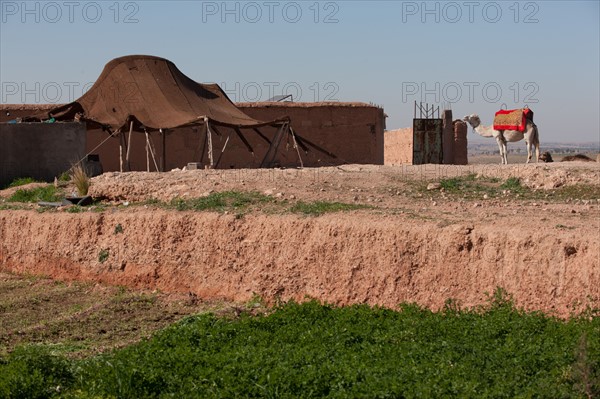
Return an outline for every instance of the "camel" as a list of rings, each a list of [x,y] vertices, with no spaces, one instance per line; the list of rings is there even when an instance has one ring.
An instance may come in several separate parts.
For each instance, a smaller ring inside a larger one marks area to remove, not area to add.
[[[536,154],[536,164],[539,159],[539,134],[537,126],[532,121],[528,120],[527,122],[525,131],[521,132],[514,130],[496,130],[491,126],[485,126],[481,125],[481,121],[478,115],[474,114],[463,117],[463,120],[467,122],[473,127],[474,131],[483,137],[492,137],[496,139],[499,147],[501,158],[501,164],[507,164],[507,142],[518,142],[524,138],[527,145],[528,157],[526,163],[529,163],[532,157],[532,144],[535,148]]]

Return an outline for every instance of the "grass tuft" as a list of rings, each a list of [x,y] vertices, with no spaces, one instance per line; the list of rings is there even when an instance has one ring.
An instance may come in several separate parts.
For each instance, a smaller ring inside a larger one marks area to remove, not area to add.
[[[40,182],[30,177],[27,177],[23,178],[19,178],[15,179],[10,183],[5,187],[7,188],[11,188],[21,186],[32,183],[35,183]]]
[[[299,213],[316,216],[326,213],[334,212],[347,211],[370,208],[370,206],[359,204],[351,204],[336,202],[317,201],[307,202],[299,201],[289,209],[294,213]]]
[[[203,211],[210,210],[222,212],[228,210],[244,210],[255,205],[266,204],[274,200],[270,197],[257,192],[248,192],[226,191],[224,192],[212,193],[205,197],[190,199],[185,199],[177,198],[171,201],[171,206],[180,211],[186,211],[190,210],[197,211]]]
[[[46,185],[48,186],[39,187],[32,189],[27,190],[23,189],[19,189],[10,197],[8,199],[9,202],[22,202],[27,203],[43,201],[51,202],[58,201],[62,198],[62,194],[52,185]]]
[[[80,162],[71,168],[71,175],[73,183],[76,187],[79,196],[87,196],[91,182],[86,170]]]

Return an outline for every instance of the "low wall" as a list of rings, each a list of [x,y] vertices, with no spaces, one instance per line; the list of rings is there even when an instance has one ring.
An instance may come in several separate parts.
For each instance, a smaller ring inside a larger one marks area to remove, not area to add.
[[[386,131],[384,134],[385,147],[384,154],[384,161],[385,165],[391,165],[412,164],[413,158],[413,129],[409,127],[400,129]]]
[[[84,124],[75,122],[71,123],[24,123],[14,124],[0,123],[0,187],[19,177],[32,177],[36,179],[50,181],[70,168],[72,164],[84,156],[86,148],[86,130]]]
[[[409,127],[400,129],[385,131],[384,136],[385,143],[384,158],[384,165],[413,164],[413,129]],[[468,144],[466,123],[456,119],[455,121],[446,125],[449,129],[444,128],[444,138],[443,142],[444,158],[443,164],[468,165]]]
[[[291,118],[291,124],[296,133],[330,153],[334,154],[335,158],[313,148],[309,148],[309,152],[300,154],[305,166],[323,166],[349,163],[368,164],[384,164],[384,144],[383,133],[385,126],[385,116],[382,108],[363,103],[291,103],[244,103],[236,104],[242,111],[259,120],[271,120],[286,116]],[[226,149],[220,160],[219,168],[254,168],[259,166],[268,149],[268,144],[252,130],[242,130],[252,149],[252,154],[232,129],[219,128],[220,135],[214,135],[213,139],[215,160],[219,158],[222,149],[228,136],[230,136]],[[183,167],[189,162],[201,162],[208,163],[206,150],[201,161],[205,137],[202,128],[182,128],[169,131],[166,140],[166,170]],[[119,138],[109,138],[107,133],[96,128],[87,132],[87,152],[99,155],[104,171],[119,171]],[[0,109],[0,121],[3,121],[36,114],[50,109],[58,105],[2,105]],[[144,135],[138,132],[133,132],[130,159],[131,170],[146,170],[147,164]],[[297,152],[289,140],[282,142],[275,161],[279,166],[294,167],[299,165]],[[150,136],[156,151],[156,163],[160,168],[162,152],[162,137],[155,131]],[[274,136],[276,129],[271,127],[264,127],[259,130],[269,138]],[[151,170],[155,170],[154,161],[150,160]]]

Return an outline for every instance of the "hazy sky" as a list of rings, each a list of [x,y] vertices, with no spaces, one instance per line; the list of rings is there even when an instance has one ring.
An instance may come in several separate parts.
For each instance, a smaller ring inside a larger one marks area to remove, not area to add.
[[[454,2],[420,1],[249,1],[233,2],[211,1],[135,1],[131,2],[95,1],[22,2],[0,0],[0,103],[57,103],[75,100],[93,83],[106,63],[116,57],[131,54],[151,54],[171,59],[185,74],[198,82],[218,82],[234,101],[266,100],[273,95],[288,93],[297,101],[335,100],[372,102],[383,106],[388,115],[387,128],[411,126],[414,100],[438,104],[451,102],[455,118],[471,113],[479,113],[485,125],[492,122],[494,112],[502,107],[517,108],[526,104],[534,110],[542,141],[600,141],[600,12],[599,1],[458,1]]]

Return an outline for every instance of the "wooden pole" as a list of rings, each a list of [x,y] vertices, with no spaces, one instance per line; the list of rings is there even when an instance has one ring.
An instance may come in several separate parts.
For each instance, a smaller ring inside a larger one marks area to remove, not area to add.
[[[130,152],[132,135],[133,127],[133,121],[130,122],[130,126],[129,133],[127,142],[126,161],[126,165],[127,171],[131,171],[130,162]]]
[[[166,172],[166,129],[160,129],[160,132],[162,136],[162,149],[161,166],[162,172]]]
[[[123,172],[124,156],[124,139],[125,141],[124,135],[121,131],[120,134],[119,132],[120,136],[119,138],[120,140],[119,147],[119,160],[120,170],[121,174]]]
[[[289,131],[291,135],[293,142],[294,147],[296,150],[300,163],[301,168],[303,168],[303,163],[298,146],[298,144],[296,140],[294,132],[291,126],[290,125]]]
[[[205,118],[206,128],[207,128],[208,146],[209,167],[210,168],[212,169],[214,167],[213,150],[212,136],[208,120],[209,119]]]
[[[219,153],[219,157],[218,157],[215,165],[216,165],[217,168],[221,160],[223,154],[225,150],[230,139],[230,135],[228,135],[225,142],[220,154]]]
[[[147,172],[150,172],[150,156],[148,132],[145,130],[146,145],[145,148],[146,148]]]
[[[288,122],[284,122],[278,130],[275,135],[270,146],[260,166],[262,168],[266,167],[270,167],[274,160],[276,156],[277,151],[284,133],[288,134],[287,133],[288,126]]]
[[[207,145],[207,137],[208,133],[205,125],[203,125],[203,129],[205,130],[204,134],[205,133],[202,137],[202,139],[200,147],[200,157],[199,162],[202,163],[203,163],[204,155]]]
[[[155,156],[156,151],[152,141],[149,133],[145,130],[147,143],[148,148],[154,164],[155,169],[158,173],[160,171],[156,160],[156,154]],[[149,168],[149,159],[148,162],[148,171],[150,171]]]

